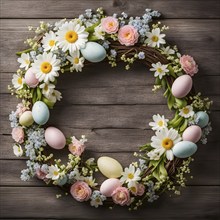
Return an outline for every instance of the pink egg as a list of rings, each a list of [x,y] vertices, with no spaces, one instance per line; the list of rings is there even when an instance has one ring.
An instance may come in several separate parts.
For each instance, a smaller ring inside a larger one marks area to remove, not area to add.
[[[200,127],[196,125],[193,125],[185,129],[185,132],[184,130],[182,137],[184,142],[185,141],[190,141],[195,143],[198,142],[202,135],[202,131]]]
[[[66,140],[64,134],[58,129],[54,127],[48,127],[45,132],[45,139],[48,145],[53,148],[56,149],[60,149],[64,148],[66,144]]]
[[[25,82],[29,87],[34,88],[38,85],[39,82],[35,75],[35,74],[32,69],[33,68],[29,68],[25,74]]]
[[[191,77],[188,75],[183,75],[179,77],[173,82],[172,88],[172,92],[173,96],[175,96],[177,98],[182,98],[186,96],[190,91],[192,87],[193,82]]]
[[[119,180],[120,179],[113,178],[111,178],[106,180],[101,184],[100,191],[101,193],[107,197],[111,197],[111,196],[113,192],[117,187],[121,186],[121,184]]]

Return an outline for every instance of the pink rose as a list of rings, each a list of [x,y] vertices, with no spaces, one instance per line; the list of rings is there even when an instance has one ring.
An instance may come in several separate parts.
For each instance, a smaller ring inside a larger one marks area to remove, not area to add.
[[[12,131],[12,137],[16,142],[20,143],[20,144],[24,142],[24,132],[22,127],[15,127],[17,128],[13,128]]]
[[[109,16],[110,17],[102,18],[101,21],[101,26],[104,31],[109,34],[112,34],[117,32],[118,31],[119,23],[117,19],[113,17]]]
[[[47,172],[46,174],[42,169],[38,168],[36,171],[36,174],[37,178],[42,180],[46,179]]]
[[[183,55],[180,59],[180,63],[182,68],[185,72],[191,76],[192,76],[198,72],[198,66],[193,58],[194,57],[192,57],[188,55]]]
[[[72,185],[70,191],[71,195],[78,201],[81,202],[89,200],[89,199],[91,195],[92,191],[88,184],[82,181],[78,181]]]
[[[144,194],[145,190],[145,186],[143,184],[139,184],[138,182],[137,189],[137,194],[138,196],[142,196]]]
[[[85,150],[85,146],[82,142],[78,140],[74,137],[72,137],[72,143],[70,143],[68,147],[70,152],[74,155],[81,156],[81,155],[84,151]]]
[[[138,42],[138,39],[139,35],[136,29],[131,25],[126,25],[122,27],[119,30],[118,35],[118,39],[119,41],[122,45],[131,46]]]
[[[125,187],[117,187],[113,192],[111,196],[112,196],[113,202],[122,206],[127,205],[129,205],[131,201],[130,199],[130,195],[129,190]]]
[[[29,109],[22,104],[24,103],[19,103],[16,108],[17,108],[15,114],[17,114],[15,115],[19,117],[27,110]]]

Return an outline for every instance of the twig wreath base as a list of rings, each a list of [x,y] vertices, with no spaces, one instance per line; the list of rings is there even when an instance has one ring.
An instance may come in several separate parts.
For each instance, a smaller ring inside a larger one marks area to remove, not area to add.
[[[15,156],[27,156],[27,168],[21,171],[21,179],[26,181],[35,176],[48,184],[56,185],[63,189],[66,194],[71,194],[75,200],[80,202],[89,201],[92,206],[97,207],[106,203],[111,208],[115,205],[128,206],[129,210],[138,208],[145,200],[152,202],[158,199],[159,195],[165,191],[172,191],[176,194],[180,194],[180,188],[185,186],[187,180],[190,176],[189,164],[193,161],[192,156],[197,150],[197,144],[199,140],[205,145],[207,141],[206,137],[211,130],[211,124],[209,120],[209,110],[212,103],[208,98],[203,98],[200,93],[196,93],[193,88],[192,78],[198,71],[198,66],[192,57],[188,55],[181,55],[176,46],[171,46],[166,42],[164,33],[169,27],[161,26],[160,22],[153,24],[152,19],[161,15],[157,12],[147,9],[142,17],[130,17],[124,12],[120,15],[106,16],[100,7],[95,13],[89,9],[82,15],[70,21],[64,19],[52,24],[41,22],[38,28],[29,27],[30,31],[35,31],[35,36],[25,41],[30,48],[17,53],[20,66],[17,73],[13,75],[12,84],[9,88],[11,94],[22,100],[12,112],[9,117],[12,129],[12,137],[15,142],[13,149]],[[90,64],[106,60],[113,68],[120,62],[125,62],[125,69],[129,69],[134,62],[139,62],[149,67],[154,74],[155,82],[153,93],[162,88],[169,109],[175,112],[173,119],[166,119],[164,115],[155,114],[149,125],[155,133],[147,144],[139,147],[139,153],[133,153],[139,159],[123,169],[119,162],[113,158],[102,156],[97,161],[93,158],[85,160],[82,157],[87,140],[83,134],[80,139],[74,136],[66,138],[60,129],[46,125],[50,115],[49,109],[53,108],[56,102],[61,100],[61,94],[56,88],[59,74],[66,72],[81,72],[83,67]],[[59,159],[55,159],[52,153],[48,153],[51,148],[58,150],[69,148],[68,160],[65,164]],[[94,175],[99,171],[107,178],[100,186],[96,181]]]

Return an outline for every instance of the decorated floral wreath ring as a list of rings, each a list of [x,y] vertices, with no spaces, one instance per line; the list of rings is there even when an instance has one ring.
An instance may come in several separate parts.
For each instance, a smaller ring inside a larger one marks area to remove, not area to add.
[[[207,141],[206,135],[211,131],[208,112],[212,102],[207,98],[203,98],[200,93],[195,93],[193,88],[192,76],[198,72],[198,66],[190,55],[181,55],[178,51],[176,46],[171,46],[166,43],[164,31],[169,27],[161,26],[160,22],[150,25],[152,18],[161,16],[158,12],[147,9],[142,17],[128,17],[125,12],[120,15],[106,16],[101,8],[94,13],[89,9],[82,15],[70,21],[64,19],[52,24],[41,22],[38,28],[29,27],[30,30],[35,30],[36,36],[25,41],[31,48],[17,53],[20,69],[13,75],[12,84],[9,89],[13,95],[22,100],[17,106],[16,111],[12,111],[9,117],[12,129],[12,136],[15,142],[13,149],[15,156],[28,156],[27,169],[21,170],[21,179],[26,181],[35,176],[49,184],[57,185],[73,196],[78,202],[89,201],[92,206],[97,207],[104,204],[104,200],[111,201],[110,208],[115,204],[129,206],[129,209],[135,209],[142,204],[145,199],[149,202],[156,200],[163,191],[172,191],[176,194],[180,194],[179,188],[185,186],[186,178],[190,174],[189,164],[193,160],[191,156],[197,151],[197,143],[200,139],[204,145]],[[66,138],[60,130],[54,127],[44,127],[49,118],[49,109],[53,108],[54,104],[62,98],[60,92],[55,89],[59,73],[78,71],[82,71],[82,67],[86,64],[100,62],[106,59],[113,68],[120,60],[126,64],[125,69],[129,69],[134,62],[138,61],[148,66],[155,76],[154,92],[161,88],[164,90],[164,96],[167,100],[168,109],[175,111],[174,119],[169,120],[159,114],[153,115],[153,122],[148,123],[155,132],[150,142],[140,147],[140,152],[134,154],[139,158],[139,162],[134,162],[124,169],[116,159],[108,157],[101,157],[95,162],[94,157],[84,161],[81,156],[85,148],[86,139],[83,134],[80,140],[75,137]],[[53,154],[47,154],[48,146],[58,150],[67,147],[70,152],[67,163],[63,164],[60,159],[54,159]],[[101,172],[107,179],[99,186],[95,180],[94,175],[97,170]]]

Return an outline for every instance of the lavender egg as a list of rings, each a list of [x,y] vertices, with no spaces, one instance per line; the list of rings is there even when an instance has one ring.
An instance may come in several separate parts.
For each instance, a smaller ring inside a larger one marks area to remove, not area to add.
[[[185,129],[185,131],[183,133],[182,137],[184,141],[190,141],[194,143],[198,142],[202,135],[202,131],[200,127],[196,125],[193,125]]]
[[[56,149],[62,149],[64,148],[66,144],[66,140],[64,134],[58,129],[54,127],[48,127],[45,132],[45,139],[48,145],[53,148]]]
[[[29,68],[25,74],[25,82],[29,87],[34,88],[38,85],[39,82],[35,75],[35,74],[32,69],[33,68]]]
[[[188,75],[183,75],[179,77],[173,82],[172,87],[172,92],[173,96],[175,96],[177,98],[182,98],[186,96],[190,91],[192,87],[193,81],[192,83],[192,78]]]
[[[117,187],[121,186],[121,184],[119,180],[120,179],[113,178],[111,178],[106,180],[101,184],[100,191],[101,193],[107,197],[111,197],[111,196],[113,192]]]

